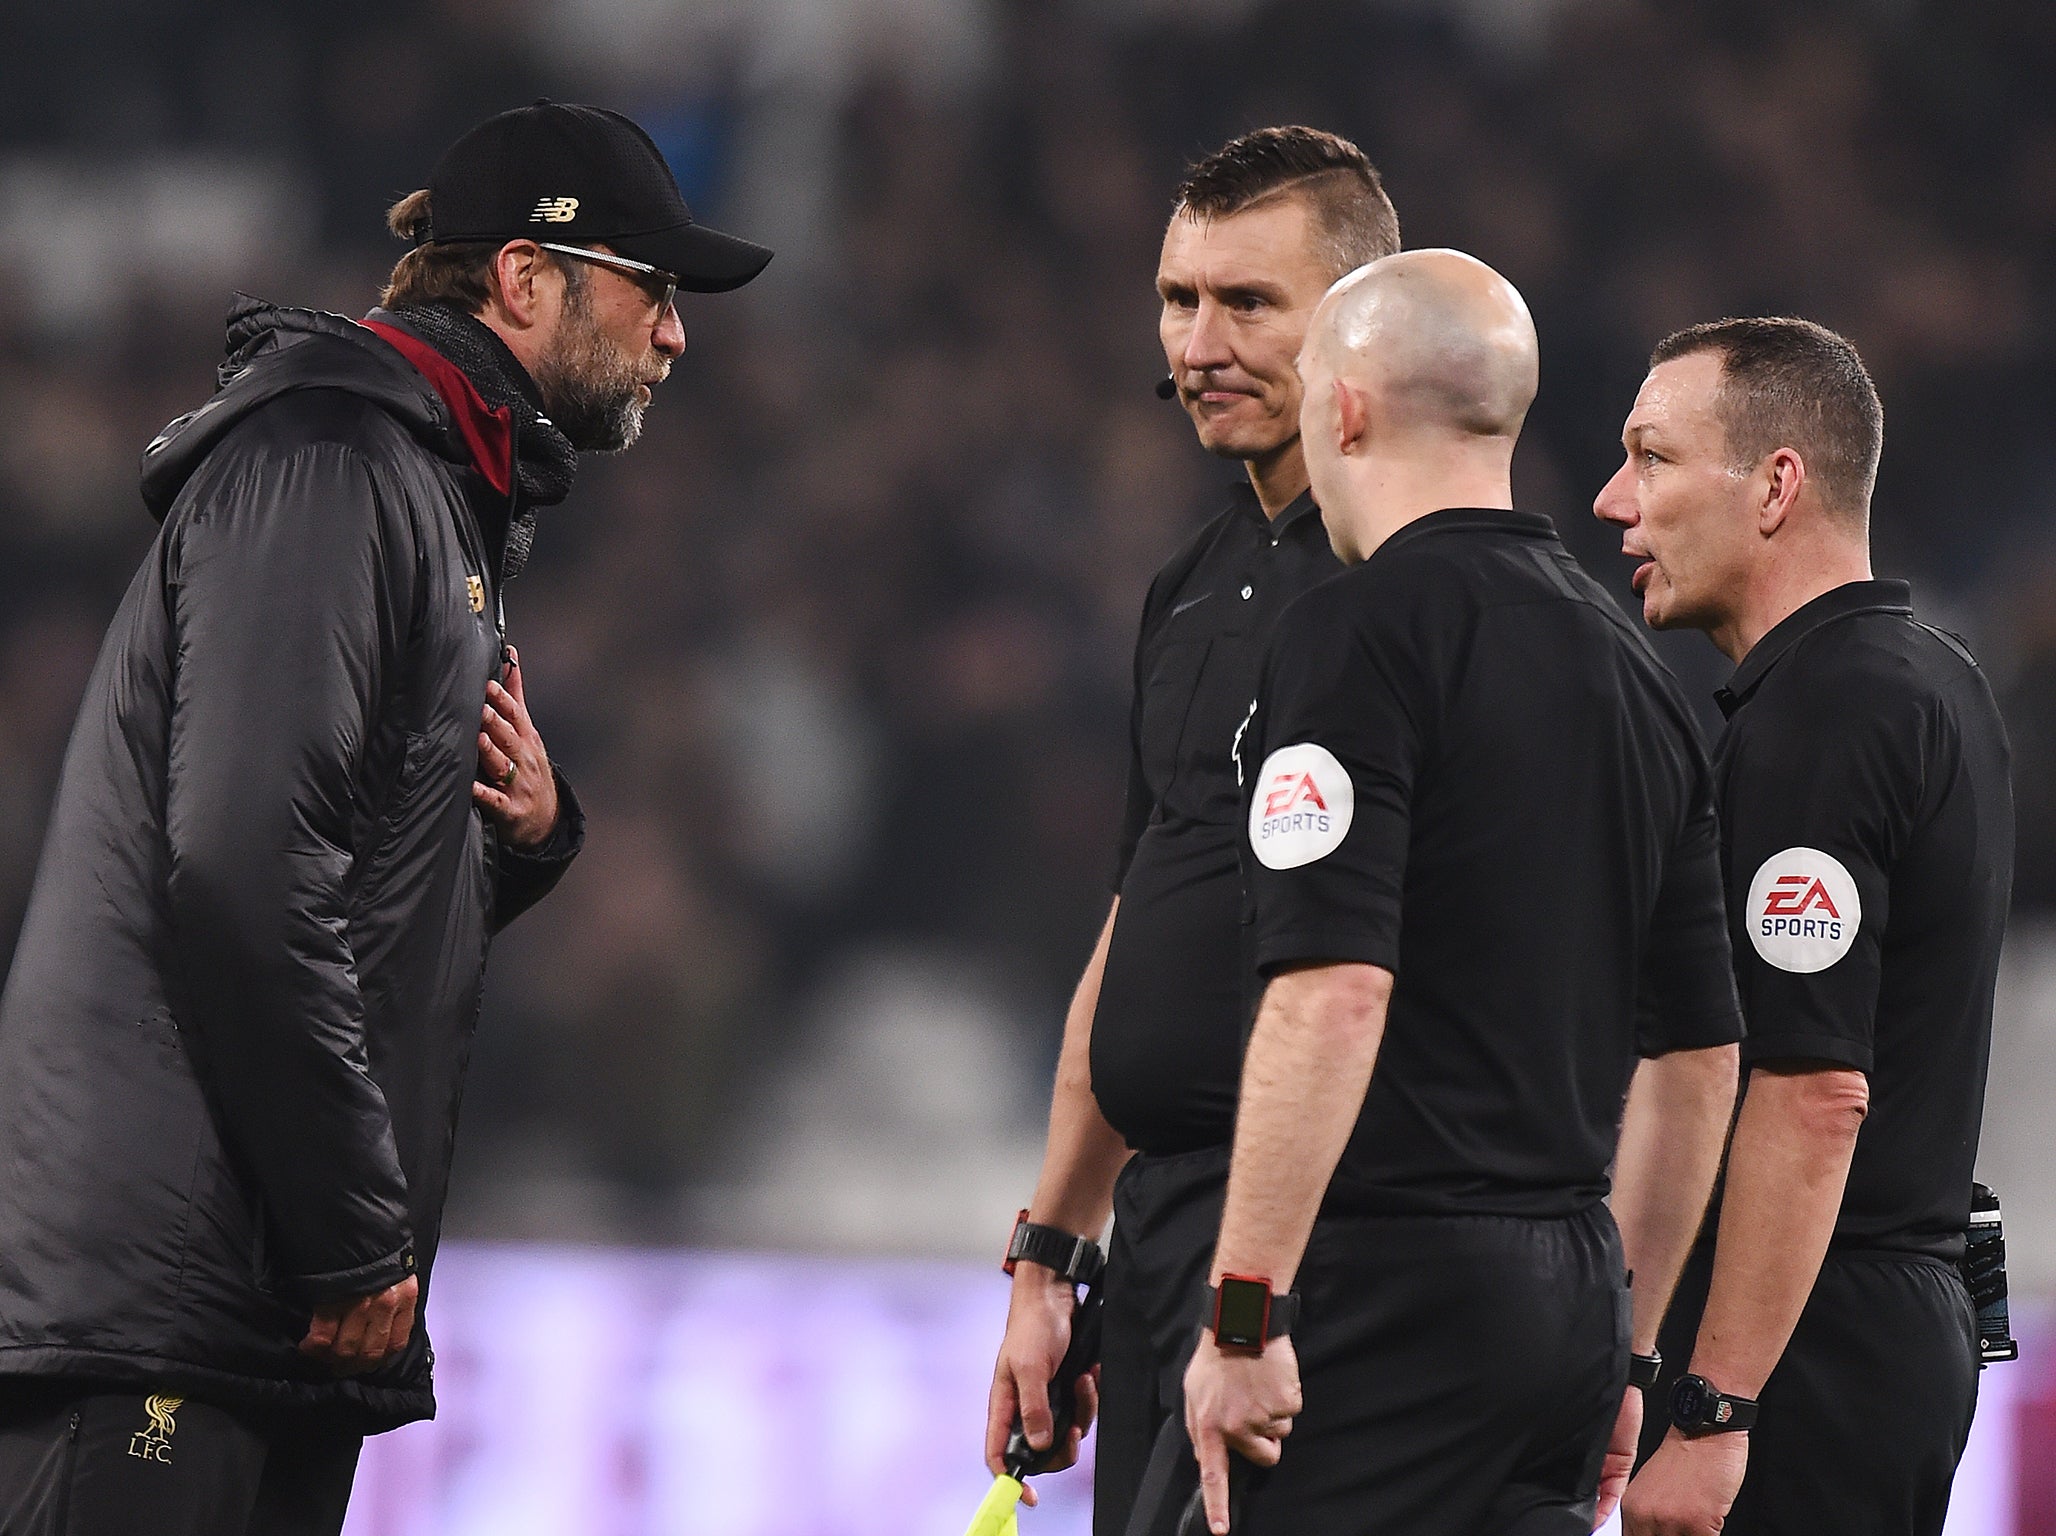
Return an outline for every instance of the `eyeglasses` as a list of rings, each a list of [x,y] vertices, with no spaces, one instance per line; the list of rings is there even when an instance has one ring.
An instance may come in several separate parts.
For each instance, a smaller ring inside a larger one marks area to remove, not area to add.
[[[652,265],[613,254],[575,246],[550,242],[537,242],[540,249],[613,268],[640,279],[639,286],[657,299],[657,312],[660,317],[671,308],[680,281],[676,276]]]

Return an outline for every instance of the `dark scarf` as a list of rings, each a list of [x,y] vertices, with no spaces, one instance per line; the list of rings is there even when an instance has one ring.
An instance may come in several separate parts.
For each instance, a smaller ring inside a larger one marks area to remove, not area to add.
[[[535,535],[536,507],[559,504],[569,492],[577,469],[577,450],[541,409],[542,397],[530,375],[491,328],[456,306],[438,303],[400,307],[392,313],[463,371],[488,406],[512,411],[519,494],[514,515],[506,531],[500,579],[511,580],[525,566]]]

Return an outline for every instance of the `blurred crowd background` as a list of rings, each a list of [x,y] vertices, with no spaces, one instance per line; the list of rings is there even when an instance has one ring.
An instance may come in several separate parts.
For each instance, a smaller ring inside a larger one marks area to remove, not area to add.
[[[1409,245],[1457,245],[1502,269],[1529,297],[1543,340],[1543,388],[1518,456],[1518,491],[1625,600],[1627,565],[1589,513],[1653,341],[1675,326],[1732,313],[1801,312],[1849,333],[1874,368],[1888,416],[1875,525],[1879,573],[1912,577],[1925,615],[1967,635],[2003,697],[2021,806],[2016,943],[1993,1145],[2033,1143],[2032,1082],[2056,1035],[2056,967],[2040,934],[2056,908],[2056,9],[2042,0],[1669,3],[1645,0],[364,0],[345,6],[82,0],[12,14],[0,60],[0,962],[19,923],[67,729],[103,628],[153,531],[134,488],[142,444],[209,392],[230,290],[361,315],[399,251],[381,217],[464,127],[541,95],[617,106],[651,128],[700,214],[781,251],[753,288],[682,304],[691,347],[630,455],[590,461],[506,602],[540,726],[590,811],[590,847],[556,895],[498,949],[458,1164],[452,1230],[467,1235],[986,1251],[1030,1185],[1064,1000],[1104,912],[1122,778],[1133,630],[1151,571],[1215,509],[1236,469],[1201,455],[1179,410],[1158,400],[1153,267],[1172,188],[1186,163],[1253,125],[1300,120],[1353,136],[1385,171]],[[1723,673],[1710,646],[1684,635],[1664,653],[1702,695]]]

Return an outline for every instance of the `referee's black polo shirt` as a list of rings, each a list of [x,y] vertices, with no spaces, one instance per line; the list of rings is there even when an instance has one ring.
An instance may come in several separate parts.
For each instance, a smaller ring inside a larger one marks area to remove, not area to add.
[[[1316,583],[1341,572],[1310,494],[1301,496],[1270,520],[1245,482],[1229,508],[1206,525],[1157,575],[1147,596],[1136,649],[1129,780],[1116,881],[1121,900],[1101,985],[1091,1039],[1091,1078],[1102,1113],[1132,1147],[1164,1154],[1228,1143],[1232,1133],[1246,1011],[1245,973],[1240,943],[1238,851],[1242,810],[1231,745],[1256,689],[1266,641],[1283,606]]]
[[[1305,595],[1280,618],[1240,759],[1247,767],[1247,833],[1258,965],[1267,973],[1302,962],[1368,962],[1396,973],[1383,1044],[1363,1110],[1327,1193],[1328,1213],[1481,1213],[1553,1218],[1584,1210],[1604,1196],[1626,1089],[1637,1056],[1725,1044],[1741,1037],[1723,905],[1710,769],[1682,691],[1629,620],[1562,547],[1548,518],[1508,510],[1441,510],[1400,530],[1359,567]]]
[[[1748,1029],[1745,1063],[1807,1058],[1857,1069],[1869,1076],[1870,1112],[1860,1132],[1834,1237],[1836,1246],[1916,1252],[1952,1260],[1961,1254],[1984,1098],[1996,973],[2011,884],[2014,829],[2007,737],[1987,682],[1962,642],[1915,621],[1906,583],[1870,580],[1837,587],[1788,616],[1751,649],[1718,699],[1729,720],[1715,759],[1735,960]]]

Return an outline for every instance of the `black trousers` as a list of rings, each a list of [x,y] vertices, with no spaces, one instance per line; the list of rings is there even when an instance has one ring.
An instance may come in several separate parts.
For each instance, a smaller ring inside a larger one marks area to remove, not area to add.
[[[0,1536],[335,1536],[340,1533],[363,1437],[264,1411],[233,1411],[184,1397],[116,1392],[64,1383],[9,1384],[0,1396]]]
[[[1237,1536],[1438,1536],[1587,1536],[1605,1443],[1625,1388],[1628,1314],[1618,1237],[1603,1206],[1559,1222],[1500,1217],[1328,1218],[1317,1224],[1297,1281],[1304,1305],[1294,1338],[1307,1402],[1276,1469],[1242,1475]],[[1118,1278],[1110,1265],[1094,1536],[1168,1536],[1189,1504],[1197,1473],[1184,1439],[1179,1384],[1198,1335],[1200,1293],[1217,1228],[1227,1152],[1133,1162],[1116,1194],[1115,1254],[1130,1261]]]
[[[1100,1408],[1095,1444],[1094,1536],[1125,1536],[1159,1435],[1168,1427],[1183,1436],[1182,1379],[1195,1341],[1224,1197],[1230,1149],[1224,1146],[1173,1155],[1138,1154],[1125,1165],[1114,1190],[1115,1222],[1105,1277]]]
[[[1939,1259],[1831,1250],[1781,1361],[1763,1388],[1744,1486],[1722,1532],[1731,1536],[1940,1536],[1956,1469],[1966,1445],[1976,1404],[1978,1369],[1973,1309],[1956,1269]],[[1664,1435],[1668,1384],[1687,1368],[1713,1266],[1711,1243],[1694,1250],[1659,1338],[1667,1368],[1643,1434],[1643,1456],[1652,1454]]]

